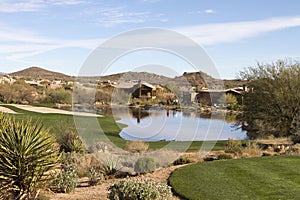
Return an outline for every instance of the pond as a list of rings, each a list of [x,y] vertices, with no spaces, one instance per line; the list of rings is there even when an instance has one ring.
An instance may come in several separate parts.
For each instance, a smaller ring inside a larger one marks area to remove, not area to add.
[[[247,139],[247,132],[242,130],[240,127],[235,125],[234,121],[228,121],[228,115],[225,120],[225,114],[210,114],[204,115],[194,111],[190,111],[182,112],[170,110],[144,110],[135,108],[133,109],[113,109],[112,112],[115,118],[120,118],[119,122],[127,125],[128,126],[121,131],[120,135],[123,139],[128,140],[155,141],[199,141],[226,140],[229,138],[237,140],[242,140]]]

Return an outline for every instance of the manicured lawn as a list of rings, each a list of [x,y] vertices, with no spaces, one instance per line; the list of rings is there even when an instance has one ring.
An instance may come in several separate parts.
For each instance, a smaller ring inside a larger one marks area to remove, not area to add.
[[[253,158],[232,160],[220,161],[206,162],[185,166],[175,171],[171,176],[169,181],[174,190],[181,196],[190,200],[211,199],[209,200],[217,199],[229,200],[240,199],[300,199],[300,157],[287,157],[279,156],[277,157],[271,157]]]
[[[32,119],[32,121],[38,121],[42,122],[45,127],[49,128],[50,132],[55,135],[62,131],[65,131],[69,129],[76,131],[76,127],[79,134],[85,141],[88,146],[98,141],[104,141],[104,135],[113,143],[117,146],[123,147],[126,141],[119,137],[119,133],[124,126],[126,125],[122,124],[116,123],[113,117],[109,116],[99,117],[96,119],[93,117],[76,116],[76,126],[75,125],[74,119],[72,115],[56,114],[51,113],[47,114],[32,112],[17,108],[13,106],[9,105],[0,105],[11,109],[17,112],[22,114],[12,115],[17,119]],[[99,129],[99,123],[101,128],[102,130]]]
[[[126,127],[126,125],[115,122],[115,120],[112,116],[108,116],[100,117],[96,119],[93,117],[83,117],[76,116],[76,125],[75,127],[74,119],[72,115],[57,114],[47,114],[32,112],[17,108],[11,105],[0,105],[9,108],[19,113],[24,113],[19,115],[12,115],[19,119],[31,119],[34,121],[40,120],[47,128],[49,128],[52,134],[57,134],[63,130],[71,129],[75,130],[77,126],[77,131],[79,134],[85,141],[88,146],[98,141],[103,141],[106,137],[114,144],[119,147],[123,148],[126,142],[126,141],[119,136],[119,134],[122,128]],[[191,151],[199,151],[203,143],[202,141],[196,141],[192,142],[172,142],[171,150],[175,150],[184,151],[184,150]],[[160,149],[168,145],[169,142],[160,141],[158,142],[149,142],[149,146],[151,150],[155,150]],[[211,143],[215,144],[212,150],[220,150],[224,148],[226,141],[219,141],[215,142],[205,142],[209,145]],[[102,130],[99,129],[100,126]]]

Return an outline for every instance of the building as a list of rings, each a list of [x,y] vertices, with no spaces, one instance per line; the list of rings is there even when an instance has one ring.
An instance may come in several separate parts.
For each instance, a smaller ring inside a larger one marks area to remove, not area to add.
[[[218,105],[223,101],[225,101],[221,99],[225,99],[226,94],[230,94],[236,97],[238,101],[241,105],[242,101],[242,98],[244,90],[245,91],[243,87],[239,87],[237,88],[233,88],[225,90],[211,90],[207,89],[198,91],[198,93],[196,96],[197,101],[202,104],[205,105],[211,106],[214,105]]]
[[[138,84],[134,85],[131,89],[132,93],[132,97],[134,98],[138,98],[144,100],[155,99],[158,91],[162,90],[162,87],[148,83],[144,82],[139,82]]]

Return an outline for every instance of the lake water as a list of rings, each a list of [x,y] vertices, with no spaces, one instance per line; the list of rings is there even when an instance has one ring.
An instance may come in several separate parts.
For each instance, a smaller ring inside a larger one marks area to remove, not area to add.
[[[127,140],[157,141],[198,141],[221,140],[226,140],[229,138],[238,140],[247,139],[247,133],[235,126],[234,122],[230,122],[226,121],[224,116],[219,114],[214,114],[203,116],[196,112],[182,112],[162,110],[159,111],[155,110],[127,109],[122,110],[118,109],[112,111],[115,117],[122,118],[118,121],[129,126],[124,128],[120,134],[121,137]]]

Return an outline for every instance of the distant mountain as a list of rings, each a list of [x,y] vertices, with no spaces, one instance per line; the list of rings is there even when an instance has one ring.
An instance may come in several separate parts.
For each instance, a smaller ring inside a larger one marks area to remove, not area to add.
[[[26,69],[9,74],[9,75],[14,76],[33,79],[63,80],[68,81],[77,80],[84,83],[95,83],[99,81],[103,81],[122,82],[127,82],[140,80],[145,82],[157,84],[165,85],[171,82],[175,82],[178,87],[185,88],[190,88],[191,86],[196,87],[199,91],[203,88],[214,89],[219,89],[236,87],[245,84],[245,81],[237,80],[224,80],[216,79],[207,74],[203,72],[185,72],[182,76],[178,76],[174,78],[167,77],[165,76],[147,72],[127,72],[109,75],[103,76],[94,76],[80,77],[78,78],[66,75],[62,73],[47,70],[37,67],[31,67]]]
[[[35,79],[40,79],[57,80],[73,80],[73,77],[63,74],[64,73],[55,72],[43,69],[39,67],[32,67],[12,73],[8,74],[11,76],[14,76],[26,78]]]

